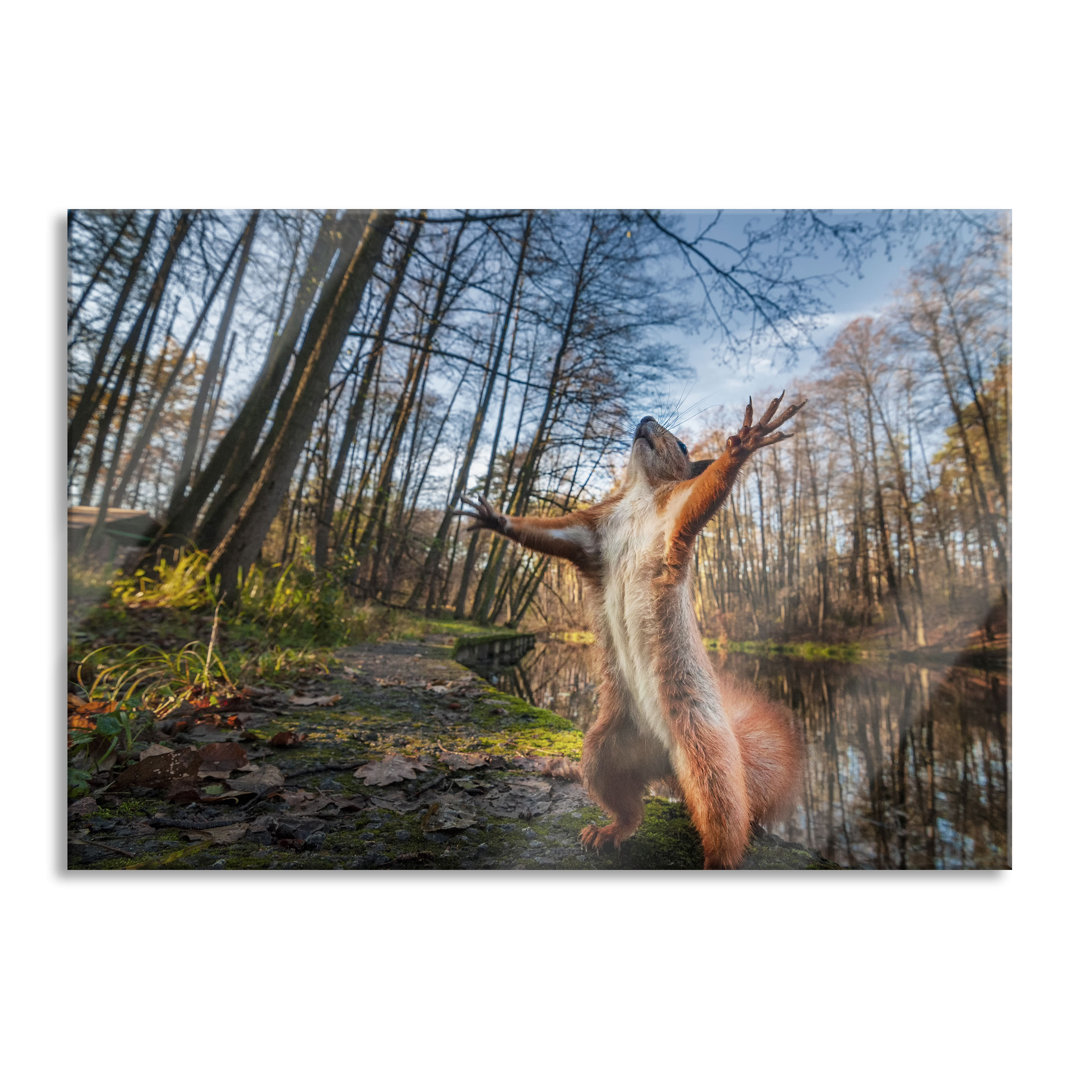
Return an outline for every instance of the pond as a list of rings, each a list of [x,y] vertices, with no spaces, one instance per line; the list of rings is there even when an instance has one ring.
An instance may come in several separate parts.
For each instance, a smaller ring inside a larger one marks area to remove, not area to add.
[[[770,828],[776,835],[804,844],[845,867],[914,869],[1007,868],[1010,864],[1011,715],[1008,673],[966,667],[928,666],[899,662],[842,662],[716,652],[709,654],[717,668],[748,681],[791,707],[805,734],[807,753],[802,802],[790,819]],[[491,674],[498,688],[566,716],[585,728],[595,715],[597,685],[589,668],[590,647],[543,640],[518,664]]]

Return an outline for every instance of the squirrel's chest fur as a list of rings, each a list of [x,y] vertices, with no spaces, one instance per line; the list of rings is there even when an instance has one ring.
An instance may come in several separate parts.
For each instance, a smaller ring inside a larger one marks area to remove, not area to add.
[[[696,701],[703,722],[723,723],[722,710],[693,610],[690,574],[683,574],[675,582],[665,571],[664,558],[679,505],[658,507],[649,488],[631,489],[605,518],[598,532],[601,573],[593,604],[608,677],[616,682],[614,690],[624,696],[637,727],[655,736],[668,750],[672,749],[669,718],[673,698]]]

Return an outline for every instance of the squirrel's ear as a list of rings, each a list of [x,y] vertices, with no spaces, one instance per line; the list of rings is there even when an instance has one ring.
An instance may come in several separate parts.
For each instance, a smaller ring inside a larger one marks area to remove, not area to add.
[[[705,471],[713,462],[712,460],[703,460],[691,462],[691,470],[690,477],[695,478]]]

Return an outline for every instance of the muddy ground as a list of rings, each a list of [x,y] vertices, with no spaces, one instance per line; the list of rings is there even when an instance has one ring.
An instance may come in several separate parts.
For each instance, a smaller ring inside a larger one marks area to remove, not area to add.
[[[577,839],[585,823],[606,821],[575,777],[582,735],[568,720],[493,690],[482,678],[454,662],[451,638],[430,638],[425,641],[358,646],[341,651],[332,669],[288,691],[250,686],[223,707],[179,710],[153,732],[153,742],[92,784],[92,793],[69,804],[68,866],[73,869],[699,869],[702,848],[681,803],[652,797],[641,830],[617,852],[583,852]],[[812,852],[759,832],[742,866],[746,869],[821,869],[833,866]]]

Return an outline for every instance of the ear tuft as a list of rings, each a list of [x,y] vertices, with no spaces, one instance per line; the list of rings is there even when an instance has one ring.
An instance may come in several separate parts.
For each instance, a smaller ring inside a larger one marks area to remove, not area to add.
[[[695,478],[702,474],[713,462],[712,460],[703,460],[691,462],[691,470],[690,477]]]

